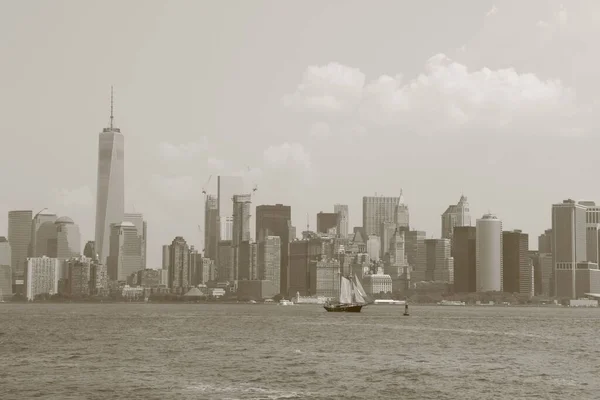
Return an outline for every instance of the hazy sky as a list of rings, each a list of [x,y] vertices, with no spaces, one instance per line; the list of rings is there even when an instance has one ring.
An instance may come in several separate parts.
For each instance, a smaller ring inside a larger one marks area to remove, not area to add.
[[[204,225],[202,188],[210,175],[245,173],[248,185],[259,184],[253,204],[291,204],[293,220],[299,232],[306,226],[307,212],[313,229],[318,211],[332,211],[334,202],[349,204],[351,226],[361,225],[362,195],[398,195],[401,187],[411,210],[411,226],[427,231],[428,237],[440,236],[440,214],[464,192],[476,219],[489,210],[503,220],[505,229],[522,229],[530,234],[531,248],[537,247],[537,235],[550,226],[551,203],[567,198],[600,200],[600,186],[595,186],[599,144],[596,94],[600,91],[597,42],[600,35],[600,3],[593,1],[451,1],[182,1],[0,1],[0,112],[2,123],[0,235],[6,235],[8,209],[48,209],[73,218],[81,227],[83,244],[94,236],[98,133],[109,123],[110,84],[115,86],[116,124],[125,135],[126,211],[143,212],[148,223],[148,267],[159,267],[161,246],[181,234],[192,244],[201,245],[197,224]],[[208,192],[217,190],[213,176]]]

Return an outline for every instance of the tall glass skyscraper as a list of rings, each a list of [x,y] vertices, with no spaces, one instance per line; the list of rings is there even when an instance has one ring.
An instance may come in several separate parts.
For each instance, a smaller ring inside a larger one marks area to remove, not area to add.
[[[96,250],[99,256],[99,261],[104,264],[109,253],[110,235],[111,231],[110,224],[122,222],[124,217],[124,137],[118,128],[114,127],[112,92],[111,88],[111,106],[110,125],[101,132],[99,136],[98,171],[95,237]]]

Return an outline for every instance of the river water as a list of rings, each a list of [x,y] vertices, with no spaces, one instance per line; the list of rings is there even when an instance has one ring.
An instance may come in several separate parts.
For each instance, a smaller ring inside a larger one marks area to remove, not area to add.
[[[359,314],[327,313],[322,307],[310,305],[284,307],[275,305],[175,304],[0,304],[0,399],[408,399],[600,399],[600,309],[490,307],[411,307],[411,317],[402,317],[402,306],[369,306]]]

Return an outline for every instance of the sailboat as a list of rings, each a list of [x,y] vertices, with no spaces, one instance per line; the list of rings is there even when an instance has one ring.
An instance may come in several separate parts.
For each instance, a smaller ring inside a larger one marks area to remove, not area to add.
[[[354,278],[341,276],[339,302],[327,302],[323,307],[329,312],[350,312],[359,313],[364,306],[373,302],[366,293],[356,275],[354,275]]]

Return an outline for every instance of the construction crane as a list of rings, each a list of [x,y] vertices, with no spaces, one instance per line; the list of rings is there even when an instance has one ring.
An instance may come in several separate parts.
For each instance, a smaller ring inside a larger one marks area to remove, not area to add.
[[[210,182],[212,177],[212,175],[210,175],[208,179],[204,185],[203,185],[202,189],[202,193],[206,199],[207,193],[206,188]]]

